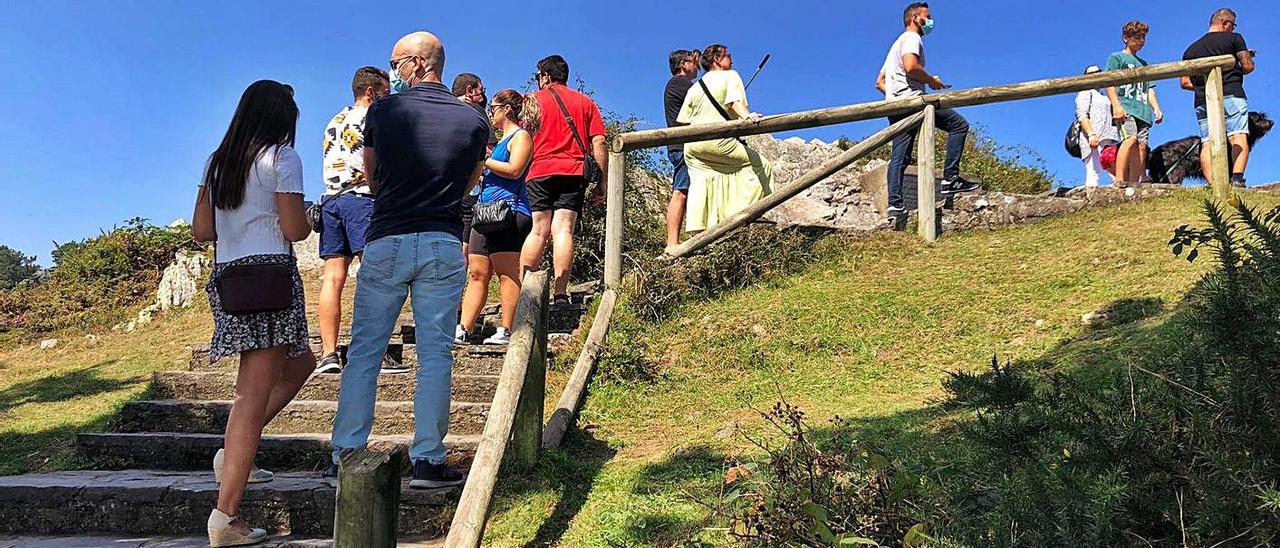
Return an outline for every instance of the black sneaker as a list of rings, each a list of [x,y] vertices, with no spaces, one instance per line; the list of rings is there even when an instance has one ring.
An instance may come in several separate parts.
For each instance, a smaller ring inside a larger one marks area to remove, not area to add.
[[[456,486],[464,483],[465,478],[462,474],[443,463],[439,464],[433,464],[425,460],[414,461],[412,476],[409,487],[420,489],[432,489]]]
[[[903,208],[890,206],[886,212],[886,221],[889,228],[895,231],[905,231],[908,218],[908,212]]]
[[[1246,188],[1246,180],[1243,174],[1236,173],[1230,176],[1230,180],[1231,186],[1239,188]]]
[[[334,352],[326,355],[319,360],[315,369],[315,373],[322,374],[333,374],[340,373],[342,368],[338,354]]]
[[[965,193],[981,190],[981,186],[979,183],[966,180],[962,177],[957,176],[955,178],[942,181],[940,185],[940,190],[943,195]]]
[[[383,374],[401,374],[410,372],[412,368],[409,366],[404,364],[389,354],[385,354],[382,361],[380,373]]]
[[[338,477],[339,469],[337,464],[330,463],[328,467],[322,472],[322,477],[329,479],[335,479]]]

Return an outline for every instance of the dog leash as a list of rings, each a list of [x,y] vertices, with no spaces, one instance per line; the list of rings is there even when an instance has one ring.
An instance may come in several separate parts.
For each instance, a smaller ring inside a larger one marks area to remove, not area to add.
[[[1176,169],[1181,162],[1186,160],[1188,156],[1190,156],[1193,151],[1198,151],[1202,145],[1202,141],[1197,141],[1195,145],[1186,152],[1169,168],[1166,171],[1163,175],[1162,181],[1168,183],[1170,174]]]

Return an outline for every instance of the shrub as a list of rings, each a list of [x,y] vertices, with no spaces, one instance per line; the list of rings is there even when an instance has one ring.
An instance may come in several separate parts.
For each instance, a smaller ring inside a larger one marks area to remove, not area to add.
[[[960,169],[964,175],[973,177],[982,182],[985,190],[1025,194],[1033,194],[1049,191],[1056,182],[1054,176],[1048,173],[1043,157],[1033,149],[1024,145],[1000,145],[979,126],[971,126]],[[945,158],[946,136],[943,132],[935,135],[936,165],[937,174],[941,175]],[[891,146],[885,145],[872,152],[869,157],[889,161]],[[841,142],[851,147],[848,138],[842,138]],[[911,156],[915,155],[914,149]]]
[[[7,291],[32,278],[39,272],[40,268],[37,264],[34,256],[27,256],[7,246],[0,245],[0,291]]]
[[[95,238],[58,245],[53,255],[54,265],[43,280],[32,286],[0,294],[0,332],[10,332],[20,338],[68,328],[84,328],[117,322],[128,316],[131,308],[149,299],[163,271],[178,250],[200,250],[193,240],[189,227],[169,228],[150,225],[145,219],[135,218]]]

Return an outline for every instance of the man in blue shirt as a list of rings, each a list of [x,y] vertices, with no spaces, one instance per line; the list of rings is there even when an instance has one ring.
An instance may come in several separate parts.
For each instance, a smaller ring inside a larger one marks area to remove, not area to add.
[[[419,364],[414,402],[415,436],[409,452],[414,465],[410,487],[435,488],[461,484],[464,476],[444,465],[446,450],[443,441],[449,422],[453,327],[467,273],[460,243],[462,198],[481,176],[490,125],[478,111],[457,99],[441,81],[446,56],[441,42],[431,33],[415,32],[397,41],[390,59],[390,81],[395,94],[374,103],[365,116],[364,165],[376,197],[354,302],[352,337],[342,381],[332,438],[335,464],[342,451],[365,447],[372,427],[379,366],[405,298],[411,295]]]

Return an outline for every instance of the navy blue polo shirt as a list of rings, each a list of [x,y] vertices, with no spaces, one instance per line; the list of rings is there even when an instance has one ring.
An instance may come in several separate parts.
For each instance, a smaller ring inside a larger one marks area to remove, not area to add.
[[[405,91],[375,101],[367,112],[364,130],[364,146],[376,150],[376,170],[373,175],[378,184],[373,213],[366,235],[369,242],[385,236],[436,231],[450,233],[461,240],[462,225],[461,203],[469,179],[484,156],[490,132],[488,121],[472,107],[457,99],[444,85],[437,83],[421,83]]]

